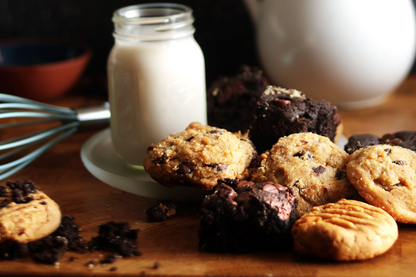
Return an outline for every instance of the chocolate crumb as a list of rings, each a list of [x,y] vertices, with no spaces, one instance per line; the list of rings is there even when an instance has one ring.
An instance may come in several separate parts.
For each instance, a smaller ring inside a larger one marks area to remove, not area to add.
[[[19,242],[15,240],[10,240],[9,239],[2,241],[0,244],[0,260],[14,260],[20,258],[27,257],[28,255],[28,251],[27,244]]]
[[[108,270],[111,271],[117,271],[118,269],[118,267],[112,267]]]
[[[159,269],[161,266],[162,265],[158,262],[155,262],[153,266],[153,269]]]
[[[61,218],[61,222],[60,225],[57,230],[54,231],[54,232],[50,235],[54,237],[58,236],[67,238],[68,244],[68,250],[86,252],[85,247],[85,243],[83,238],[80,234],[81,228],[75,224],[75,219],[73,216],[69,215]]]
[[[55,237],[49,236],[39,240],[28,243],[29,255],[37,262],[48,264],[54,264],[58,262],[63,256],[67,249],[68,240],[64,237],[57,236]]]
[[[121,256],[117,254],[113,253],[106,255],[104,259],[100,260],[100,263],[103,264],[109,264],[113,263],[120,258],[121,258]]]
[[[164,200],[166,201],[161,201],[150,207],[145,210],[146,215],[148,215],[151,220],[154,221],[158,222],[163,221],[176,214],[177,205],[172,201],[170,200]]]

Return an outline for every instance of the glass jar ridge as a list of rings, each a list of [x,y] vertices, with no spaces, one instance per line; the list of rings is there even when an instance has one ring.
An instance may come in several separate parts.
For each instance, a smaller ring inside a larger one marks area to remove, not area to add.
[[[154,3],[150,4],[144,4],[134,5],[122,8],[115,11],[112,19],[114,23],[115,29],[113,34],[115,38],[123,40],[148,41],[174,39],[190,35],[191,35],[196,31],[193,25],[194,19],[192,13],[192,9],[184,5],[169,3]]]

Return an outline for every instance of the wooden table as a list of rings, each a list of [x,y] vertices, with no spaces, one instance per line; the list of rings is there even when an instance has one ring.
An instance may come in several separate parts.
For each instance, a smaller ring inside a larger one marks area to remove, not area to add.
[[[133,228],[139,228],[138,248],[144,254],[138,257],[124,258],[107,267],[100,265],[90,268],[85,265],[92,259],[100,259],[101,252],[81,254],[68,251],[57,266],[34,263],[29,257],[14,261],[0,261],[0,276],[12,275],[63,275],[93,276],[100,275],[187,276],[403,276],[416,274],[416,225],[400,225],[399,239],[389,251],[383,255],[367,261],[345,263],[324,261],[312,258],[304,258],[291,251],[279,252],[264,252],[235,255],[198,252],[199,203],[178,203],[178,212],[173,218],[159,223],[149,222],[144,214],[144,210],[158,201],[123,192],[100,181],[90,174],[84,166],[80,157],[80,149],[87,139],[94,135],[96,131],[79,132],[55,146],[27,167],[8,179],[13,180],[32,180],[47,194],[59,204],[63,215],[73,215],[82,229],[81,233],[86,240],[97,235],[98,224],[112,220],[129,222]],[[377,135],[402,130],[416,130],[416,76],[411,76],[382,104],[376,107],[351,111],[340,111],[344,124],[344,133],[346,137],[358,133],[372,133]],[[62,106],[74,107],[101,102],[105,100],[95,97],[74,95],[70,95],[50,103]],[[114,266],[118,267],[116,271],[108,270]],[[157,262],[161,265],[157,268],[153,265]]]

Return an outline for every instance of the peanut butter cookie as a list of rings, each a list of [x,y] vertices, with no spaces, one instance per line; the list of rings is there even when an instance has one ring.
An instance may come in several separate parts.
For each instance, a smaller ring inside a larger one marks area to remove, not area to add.
[[[381,208],[391,215],[397,221],[403,223],[416,223],[416,152],[399,146],[385,145],[376,145],[360,149],[354,152],[350,157],[350,161],[347,167],[347,174],[349,179],[361,195],[368,203]]]
[[[271,181],[289,187],[294,188],[299,198],[299,203],[297,209],[298,215],[300,216],[308,212],[312,207],[338,201],[338,200],[352,196],[356,191],[349,181],[346,175],[346,167],[349,155],[326,137],[312,133],[299,133],[280,138],[278,142],[272,148],[268,157],[261,162],[261,166],[255,170],[252,177],[253,181],[258,183],[267,181]]]
[[[218,180],[231,179],[246,179],[249,175],[248,168],[253,159],[257,156],[256,152],[249,139],[239,133],[231,133],[224,129],[208,126],[203,126],[199,123],[191,123],[185,131],[171,135],[157,144],[149,146],[147,155],[144,161],[144,167],[151,177],[158,182],[163,185],[171,187],[176,185],[195,186],[207,190],[213,189],[217,184]]]
[[[330,203],[322,206],[314,207],[311,211],[300,218],[294,225],[291,232],[294,239],[294,250],[302,254],[311,254],[319,257],[332,259],[342,261],[363,260],[371,258],[384,253],[393,245],[398,236],[398,228],[396,223],[390,215],[381,209],[363,202],[342,199],[336,203]]]
[[[6,186],[0,186],[0,242],[10,239],[25,243],[43,238],[53,232],[59,227],[61,220],[61,213],[58,205],[44,193],[36,189],[33,183],[28,181],[22,182],[17,181],[15,182],[8,182]]]

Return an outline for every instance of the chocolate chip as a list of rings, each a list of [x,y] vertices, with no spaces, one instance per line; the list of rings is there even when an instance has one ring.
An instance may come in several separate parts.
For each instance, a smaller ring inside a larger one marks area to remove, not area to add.
[[[191,173],[192,171],[190,167],[186,164],[181,164],[180,166],[179,164],[178,171],[177,169],[176,173],[182,175],[187,175]]]
[[[192,141],[194,138],[192,135],[191,137],[186,140],[188,142]]]
[[[295,154],[294,157],[298,157],[302,159],[303,160],[309,160],[313,159],[313,154],[310,152],[306,150],[301,150],[301,151]]]
[[[164,152],[161,157],[159,157],[154,160],[156,162],[154,163],[161,164],[166,163],[167,159],[168,159],[166,154]]]
[[[49,204],[45,201],[40,202],[41,205],[45,205]]]
[[[221,130],[213,129],[215,130],[211,130],[209,133],[217,135],[222,135],[222,131]]]
[[[394,163],[398,165],[402,166],[406,164],[406,162],[402,160],[398,160],[394,161],[391,161]]]
[[[335,176],[337,180],[339,180],[347,178],[347,173],[345,171],[341,170],[337,170]]]
[[[275,99],[271,102],[274,106],[281,107],[285,107],[289,105],[291,105],[291,101],[289,100],[279,99]]]
[[[390,155],[391,151],[391,149],[389,148],[383,150],[388,154],[386,155]]]
[[[229,165],[223,164],[218,164],[220,165],[216,165],[215,168],[217,172],[221,172],[226,170],[228,166]]]
[[[319,176],[326,171],[326,168],[321,165],[320,166],[313,168],[314,173],[315,173]]]

